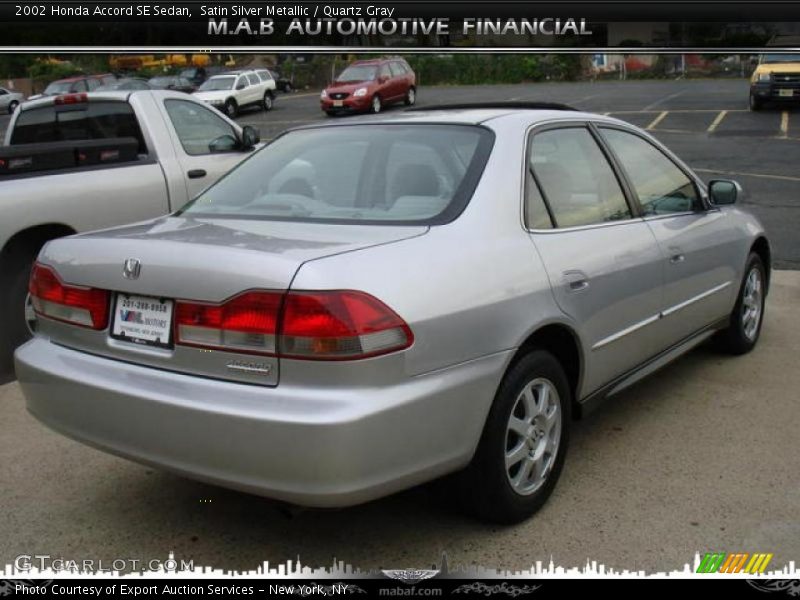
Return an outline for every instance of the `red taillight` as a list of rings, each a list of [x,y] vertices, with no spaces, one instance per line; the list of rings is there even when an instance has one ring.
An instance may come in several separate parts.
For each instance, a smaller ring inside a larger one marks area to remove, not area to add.
[[[105,329],[108,324],[109,310],[109,293],[104,290],[67,285],[63,283],[52,269],[35,262],[29,282],[29,291],[34,309],[38,314],[50,318],[98,330]]]
[[[275,354],[276,325],[282,294],[270,292],[246,292],[220,305],[216,305],[179,301],[176,306],[175,326],[177,343],[196,346],[218,348],[227,350],[268,354]]]
[[[368,294],[352,291],[310,292],[254,292],[242,294],[222,304],[217,305],[180,301],[176,305],[176,343],[239,352],[274,355],[285,357],[324,360],[358,359],[408,348],[413,341],[413,335],[405,322],[383,303]]]
[[[72,93],[58,96],[55,98],[54,103],[57,105],[65,105],[81,103],[88,102],[88,97],[86,93]]]
[[[412,333],[404,321],[386,305],[366,293],[353,291],[332,291],[328,292],[289,292],[286,296],[279,338],[280,355],[286,357],[328,360],[362,358],[391,352],[409,347],[413,341]]]

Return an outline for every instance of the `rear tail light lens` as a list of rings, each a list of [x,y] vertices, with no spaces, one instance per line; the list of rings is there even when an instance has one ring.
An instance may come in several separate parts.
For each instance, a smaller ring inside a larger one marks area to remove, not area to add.
[[[176,306],[176,343],[237,352],[264,354],[303,359],[330,360],[360,359],[408,348],[413,341],[413,335],[404,321],[383,303],[368,294],[352,291],[333,291],[329,292],[248,292],[218,305],[179,301]]]
[[[29,282],[29,291],[34,309],[37,314],[53,319],[97,330],[105,329],[108,325],[109,311],[109,292],[105,290],[75,286],[64,284],[52,269],[35,262]]]
[[[179,301],[176,307],[176,342],[182,344],[250,353],[275,354],[276,344],[277,319],[283,294],[268,292],[246,292],[220,305],[214,305]]]
[[[286,296],[280,336],[280,355],[286,357],[327,360],[363,358],[408,348],[414,340],[409,328],[401,318],[383,303],[368,294],[352,291],[334,291],[330,292],[289,292]]]
[[[69,94],[61,95],[55,98],[54,103],[57,105],[66,105],[82,103],[88,102],[88,95],[85,93],[73,93]]]

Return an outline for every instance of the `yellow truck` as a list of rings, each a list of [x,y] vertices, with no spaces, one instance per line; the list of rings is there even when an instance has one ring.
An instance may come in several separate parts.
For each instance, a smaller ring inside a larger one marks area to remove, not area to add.
[[[800,100],[800,54],[781,52],[777,50],[760,55],[758,64],[751,77],[750,84],[749,103],[750,109],[754,111],[759,110],[768,102],[774,102]],[[773,40],[775,46],[778,40]],[[783,39],[780,46],[784,46]],[[791,45],[796,47],[797,43]],[[796,38],[799,43],[800,38]]]

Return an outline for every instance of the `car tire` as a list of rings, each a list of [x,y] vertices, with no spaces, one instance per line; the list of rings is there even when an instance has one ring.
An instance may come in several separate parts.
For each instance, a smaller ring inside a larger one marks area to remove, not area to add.
[[[38,252],[38,248],[27,247],[16,250],[9,256],[0,274],[0,288],[7,291],[0,296],[0,373],[11,372],[13,368],[13,354],[15,349],[32,337],[27,321],[26,311],[28,294],[28,282],[32,265]]]
[[[226,115],[230,118],[235,118],[239,112],[239,108],[235,100],[229,98],[224,105],[224,111]]]
[[[755,95],[751,93],[749,97],[749,107],[751,111],[758,111],[763,108],[763,104],[762,100],[758,99]]]
[[[404,102],[406,106],[413,106],[416,102],[416,90],[414,87],[410,87],[406,94],[405,99],[404,97]]]
[[[262,104],[264,111],[271,111],[274,106],[274,98],[271,92],[267,91],[264,95]]]
[[[377,114],[381,112],[382,108],[382,102],[380,96],[376,94],[371,99],[369,112],[373,114]]]
[[[456,477],[459,496],[467,512],[483,520],[504,524],[517,523],[531,516],[542,506],[553,491],[562,469],[568,446],[572,396],[567,376],[557,359],[551,353],[541,350],[534,350],[523,357],[511,367],[502,380],[487,418],[477,450],[469,466]]]
[[[739,355],[749,352],[754,348],[758,340],[763,322],[767,287],[766,270],[762,260],[758,254],[752,252],[748,258],[747,264],[734,308],[730,316],[728,327],[718,334],[718,342],[721,349],[730,354]]]
[[[9,114],[13,114],[19,104],[19,102],[15,100],[10,102],[8,106],[8,110]]]

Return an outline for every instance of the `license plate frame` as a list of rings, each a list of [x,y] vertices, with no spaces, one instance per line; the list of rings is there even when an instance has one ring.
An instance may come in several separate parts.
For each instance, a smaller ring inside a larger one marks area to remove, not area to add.
[[[109,332],[111,338],[135,345],[170,349],[174,348],[173,331],[173,323],[175,303],[173,299],[134,294],[116,293],[112,303],[113,312]]]

